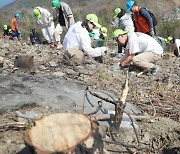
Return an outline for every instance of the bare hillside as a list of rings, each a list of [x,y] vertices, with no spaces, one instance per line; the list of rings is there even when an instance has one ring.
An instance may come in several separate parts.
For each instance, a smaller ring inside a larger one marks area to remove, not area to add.
[[[174,35],[175,37],[179,37],[180,35],[180,29],[179,31],[180,23],[180,11],[178,11],[180,8],[180,4],[179,0],[154,0],[148,1],[140,0],[136,0],[137,3],[141,6],[149,8],[154,13],[158,20],[158,24],[156,28],[157,30],[158,35],[165,37],[169,35]],[[86,0],[63,0],[69,5],[73,11],[75,18],[76,21],[81,20],[85,17],[85,15],[89,13],[93,13],[97,14],[100,19],[101,24],[102,24],[108,27],[109,23],[111,22],[113,11],[116,7],[120,7],[125,9],[125,2],[127,1],[121,0],[94,0],[90,1]],[[1,18],[0,25],[2,28],[3,24],[5,24],[9,23],[10,25],[10,20],[14,14],[15,12],[21,13],[22,17],[21,23],[24,35],[25,37],[29,28],[33,26],[32,21],[31,13],[33,8],[37,6],[41,6],[46,8],[50,10],[53,14],[53,11],[51,7],[51,1],[47,0],[17,0],[17,2],[1,10],[0,18]],[[110,31],[112,30],[109,27]]]

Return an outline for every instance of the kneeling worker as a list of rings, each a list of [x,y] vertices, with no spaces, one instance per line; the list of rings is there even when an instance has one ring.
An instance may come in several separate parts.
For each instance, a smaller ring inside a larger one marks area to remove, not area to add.
[[[11,36],[11,27],[7,25],[4,25],[3,28],[3,36]]]
[[[75,48],[81,50],[88,55],[92,57],[98,57],[104,54],[108,49],[107,47],[100,47],[92,48],[91,45],[91,39],[89,35],[89,32],[93,32],[91,31],[96,27],[101,28],[101,25],[98,24],[98,17],[94,14],[88,14],[83,22],[78,21],[78,22],[70,27],[67,33],[64,38],[63,45],[64,52],[65,51],[69,50],[67,49]]]
[[[154,74],[156,74],[159,68],[160,67],[154,64],[154,63],[160,59],[163,53],[163,49],[161,46],[155,39],[148,35],[140,32],[132,32],[124,31],[120,29],[118,29],[114,31],[113,36],[114,38],[117,42],[118,43],[122,45],[126,48],[125,55],[120,59],[120,63],[122,67],[126,65],[132,61],[134,65],[135,65],[143,69],[148,72],[150,72]]]

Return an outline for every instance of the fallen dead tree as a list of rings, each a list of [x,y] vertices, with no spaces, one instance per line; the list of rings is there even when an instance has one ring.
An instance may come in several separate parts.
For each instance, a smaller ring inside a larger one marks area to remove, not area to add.
[[[116,131],[119,129],[122,119],[124,111],[126,104],[126,99],[128,92],[129,89],[128,84],[128,73],[127,71],[126,80],[124,84],[122,95],[122,97],[118,99],[118,101],[117,102],[113,100],[111,100],[107,98],[105,98],[101,96],[96,93],[91,91],[90,89],[89,92],[89,93],[96,97],[100,98],[101,99],[114,105],[115,105],[115,115],[113,121],[112,129]]]
[[[126,103],[126,99],[128,92],[129,89],[128,84],[128,70],[127,72],[126,79],[124,84],[122,93],[122,97],[118,99],[118,101],[111,100],[107,98],[105,98],[91,91],[89,91],[90,94],[112,104],[115,105],[115,115],[113,116],[109,115],[104,117],[103,116],[98,118],[106,119],[104,118],[112,119],[113,117],[113,123],[111,128],[111,132],[112,138],[116,144],[116,141],[113,135],[117,133],[120,127],[121,121],[122,123],[123,113],[126,113],[130,120],[131,120],[132,124],[134,130],[138,145],[137,146],[133,145],[127,145],[122,143],[121,145],[126,147],[128,148],[133,147],[137,150],[139,151],[143,149],[145,149],[141,147],[141,144],[139,138],[138,133],[135,127],[133,122],[133,118],[125,111]],[[94,118],[97,120],[95,114]],[[119,144],[118,142],[117,144]]]

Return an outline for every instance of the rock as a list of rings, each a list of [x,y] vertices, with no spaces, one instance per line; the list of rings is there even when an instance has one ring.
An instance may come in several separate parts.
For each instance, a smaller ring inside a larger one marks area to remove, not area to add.
[[[63,77],[67,75],[66,74],[62,72],[55,72],[52,74],[59,77]]]
[[[58,63],[52,60],[52,61],[49,62],[50,66],[53,67],[58,67]]]
[[[161,91],[160,93],[159,91],[159,96],[164,97],[166,96],[165,92]]]
[[[70,62],[69,64],[71,64],[71,62],[76,65],[80,65],[84,58],[84,53],[80,50],[73,48],[74,49],[69,49],[67,52],[66,51],[64,56],[65,60],[66,60]]]
[[[4,67],[3,66],[3,64],[4,58],[0,56],[0,68]]]
[[[141,103],[145,104],[150,105],[150,100],[146,98],[142,98],[140,99]]]
[[[12,143],[13,142],[9,139],[7,139],[6,141],[6,145],[7,143],[8,145]]]
[[[79,73],[74,71],[75,70],[70,69],[66,69],[64,70],[66,74],[75,75],[77,76]]]
[[[119,64],[115,64],[112,66],[113,70],[117,70],[121,68],[120,67]]]
[[[26,121],[30,119],[33,120],[31,119],[35,119],[39,118],[37,113],[36,113],[33,111],[29,111],[24,114],[19,111],[16,111],[16,116],[18,117],[18,121],[21,122]]]
[[[47,68],[43,65],[41,65],[37,67],[41,70],[46,70]]]
[[[132,122],[129,118],[127,121],[127,118],[126,120],[122,120],[121,123],[120,128],[131,129],[133,129]],[[133,122],[133,123],[136,129],[138,129],[139,128],[136,122],[135,121],[134,119]]]

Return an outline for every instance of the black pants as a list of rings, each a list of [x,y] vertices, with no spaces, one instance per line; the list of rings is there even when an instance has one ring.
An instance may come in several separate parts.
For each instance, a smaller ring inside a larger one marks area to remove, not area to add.
[[[118,53],[122,53],[122,47],[124,47],[120,44],[118,44]]]

